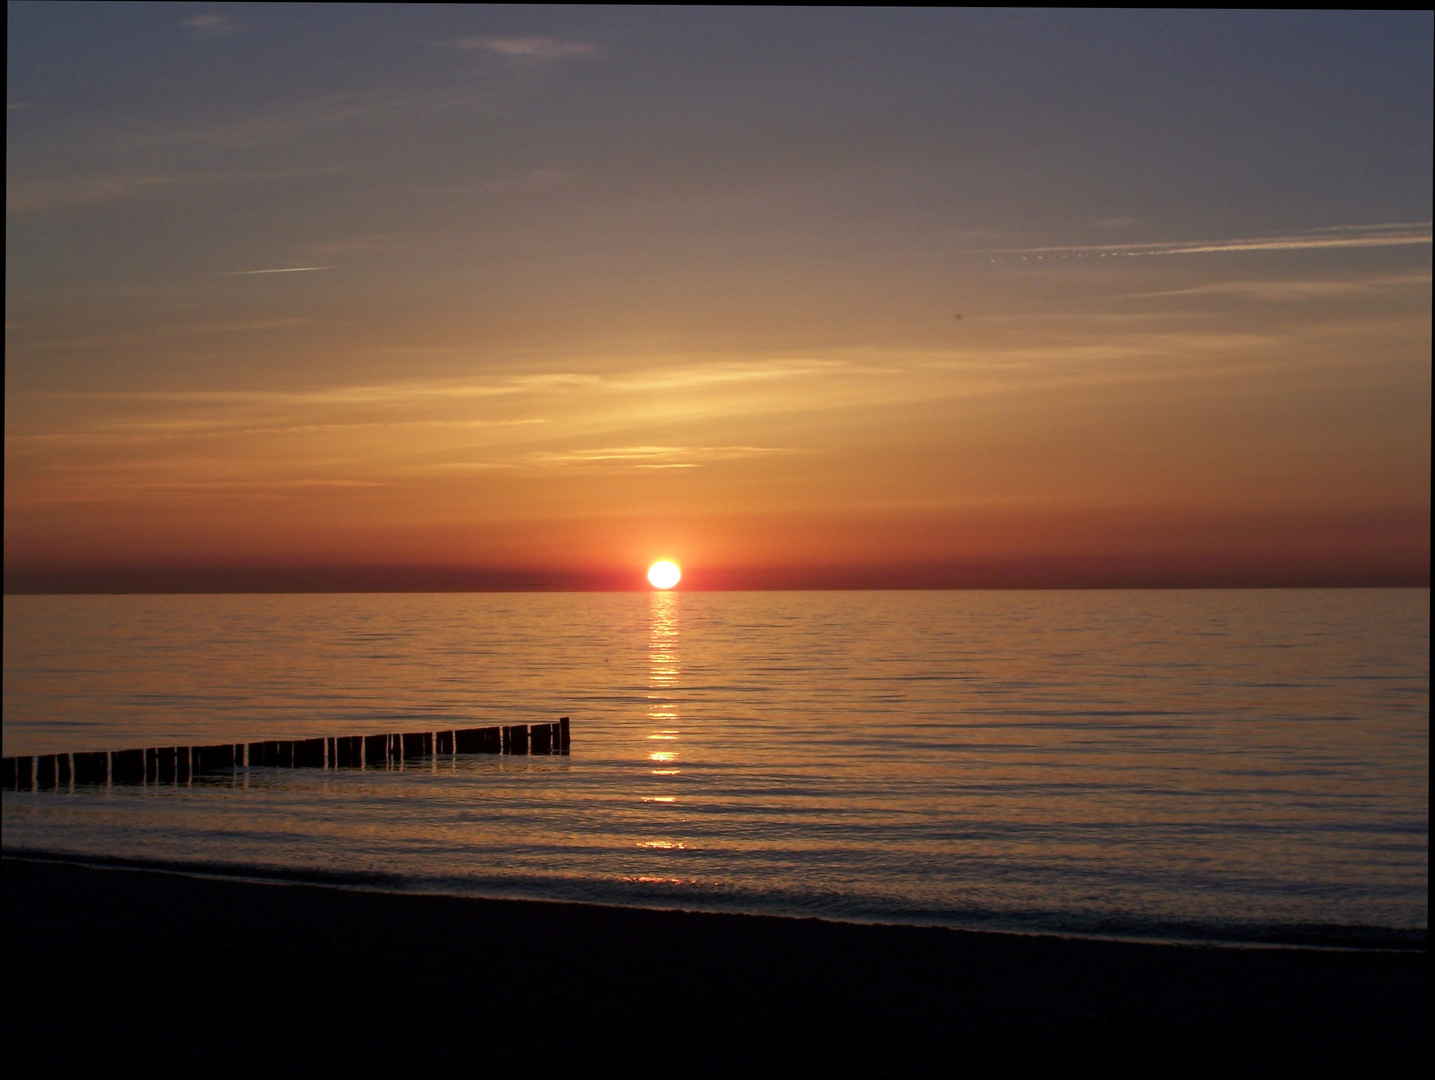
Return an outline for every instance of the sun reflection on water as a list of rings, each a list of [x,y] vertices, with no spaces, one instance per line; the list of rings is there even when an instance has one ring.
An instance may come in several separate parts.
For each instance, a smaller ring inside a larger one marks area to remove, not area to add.
[[[648,717],[657,729],[646,736],[647,740],[675,743],[680,740],[678,704],[676,693],[680,677],[678,594],[658,591],[651,596],[650,619]],[[650,762],[671,766],[678,761],[678,753],[676,747],[648,753]],[[680,770],[671,767],[652,771],[660,775],[674,775]]]
[[[677,694],[681,673],[679,650],[679,624],[678,595],[668,592],[652,594],[650,611],[649,674],[647,718],[653,729],[646,736],[647,741],[658,743],[660,748],[651,749],[645,756],[652,776],[673,777],[680,775],[678,744],[682,735]],[[686,849],[686,845],[673,839],[651,838],[639,842],[638,847],[654,851],[673,851]],[[641,802],[648,805],[677,803],[679,797],[669,792],[640,795]],[[663,880],[655,878],[642,878],[651,881]]]

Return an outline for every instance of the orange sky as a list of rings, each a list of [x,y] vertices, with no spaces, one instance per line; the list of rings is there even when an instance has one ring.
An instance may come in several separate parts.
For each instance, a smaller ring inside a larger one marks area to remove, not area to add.
[[[95,11],[111,32],[80,37],[43,6],[12,22],[7,202],[6,589],[639,588],[654,558],[679,561],[687,588],[1429,584],[1431,321],[1429,55],[1405,43],[1429,18],[1345,20],[1036,13],[1018,39],[959,13],[843,16],[704,12],[708,33],[656,16],[523,10],[387,11],[339,31],[334,9],[228,9],[201,34],[169,8]],[[1130,44],[1194,57],[1171,72],[1128,58]],[[986,44],[954,75],[948,50],[980,30]],[[1252,34],[1266,49],[1229,51]]]

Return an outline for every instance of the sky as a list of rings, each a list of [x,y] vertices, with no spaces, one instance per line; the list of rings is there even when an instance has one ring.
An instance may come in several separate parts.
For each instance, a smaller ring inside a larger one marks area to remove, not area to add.
[[[674,559],[688,588],[1428,585],[1430,563],[1432,13],[940,11],[20,3],[8,5],[4,574],[6,591],[642,588],[651,561]]]

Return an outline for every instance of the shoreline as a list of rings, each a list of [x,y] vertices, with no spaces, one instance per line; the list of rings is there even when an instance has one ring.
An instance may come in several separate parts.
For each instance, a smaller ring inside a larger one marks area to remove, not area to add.
[[[27,848],[2,848],[0,858],[75,866],[92,869],[117,869],[264,884],[301,885],[403,896],[429,896],[455,899],[564,904],[608,908],[819,921],[852,926],[903,926],[968,933],[1159,946],[1228,949],[1286,949],[1345,952],[1427,953],[1429,929],[1407,930],[1367,926],[1290,926],[1281,928],[1286,937],[1259,934],[1262,927],[1251,928],[1246,936],[1214,937],[1190,933],[1144,934],[1085,930],[1046,925],[1023,927],[966,924],[918,917],[846,916],[824,913],[742,910],[637,900],[541,896],[457,891],[422,887],[424,880],[376,871],[341,873],[330,870],[230,863],[210,863],[90,854]]]
[[[1424,950],[1389,952],[1136,943],[929,927],[378,891],[296,881],[268,881],[32,859],[3,852],[4,945],[9,973],[5,1026],[11,1065],[98,1068],[157,1031],[175,1064],[204,1052],[233,1067],[472,1068],[518,1071],[876,1072],[993,1075],[1132,1071],[1160,1075],[1424,1075],[1429,981]]]

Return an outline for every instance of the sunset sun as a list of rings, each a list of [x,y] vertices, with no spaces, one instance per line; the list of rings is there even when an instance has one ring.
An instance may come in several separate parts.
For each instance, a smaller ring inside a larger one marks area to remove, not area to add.
[[[647,575],[650,582],[656,589],[669,589],[675,586],[681,578],[681,570],[676,564],[670,561],[660,561],[650,567]]]

